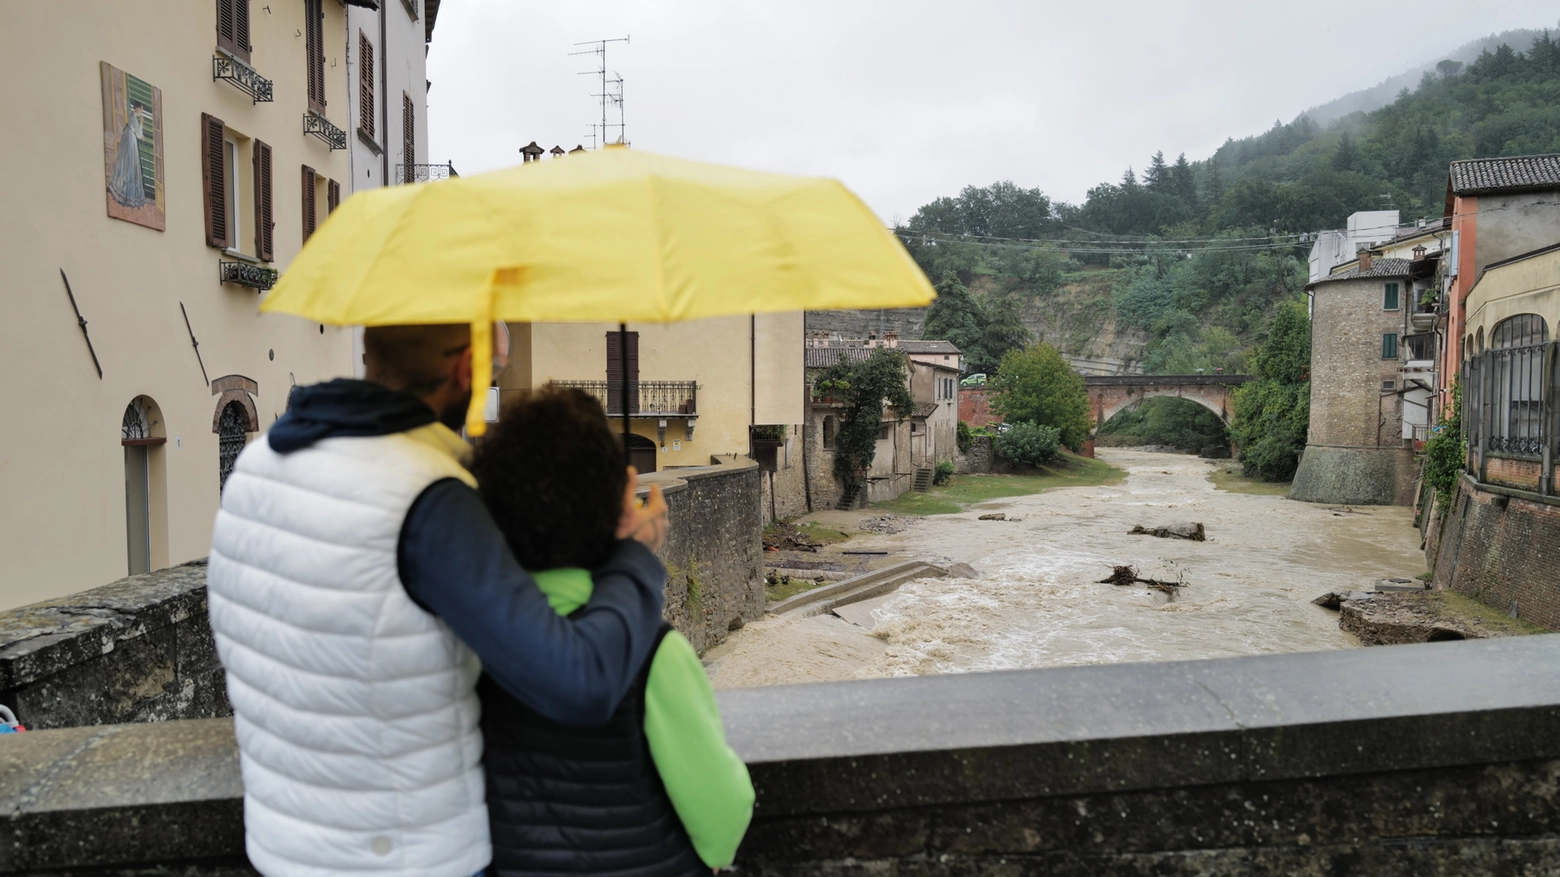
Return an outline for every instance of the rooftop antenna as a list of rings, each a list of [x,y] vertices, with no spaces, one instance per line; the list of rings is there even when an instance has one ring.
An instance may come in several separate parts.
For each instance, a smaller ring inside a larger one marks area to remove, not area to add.
[[[618,42],[630,43],[630,35],[623,37],[580,42],[575,46],[590,46],[591,48],[569,53],[571,56],[594,55],[599,59],[595,70],[582,71],[577,75],[590,75],[600,77],[600,92],[590,96],[598,98],[600,109],[600,144],[605,145],[611,142],[608,135],[609,127],[607,119],[609,103],[618,107],[620,118],[618,126],[620,130],[619,142],[626,144],[626,131],[623,125],[623,79],[614,71],[615,79],[608,80],[607,49],[609,43]],[[593,130],[592,136],[594,149],[595,134]]]

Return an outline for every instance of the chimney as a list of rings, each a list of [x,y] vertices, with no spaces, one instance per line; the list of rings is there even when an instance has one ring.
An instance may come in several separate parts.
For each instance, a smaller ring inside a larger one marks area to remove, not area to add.
[[[896,348],[898,345],[898,336],[896,332],[888,332],[884,334],[885,346],[892,348]]]
[[[1362,249],[1358,253],[1359,270],[1362,272],[1369,271],[1372,266],[1372,254],[1370,250],[1366,249]]]
[[[1423,260],[1427,254],[1428,250],[1425,246],[1419,245],[1412,250],[1415,261]]]

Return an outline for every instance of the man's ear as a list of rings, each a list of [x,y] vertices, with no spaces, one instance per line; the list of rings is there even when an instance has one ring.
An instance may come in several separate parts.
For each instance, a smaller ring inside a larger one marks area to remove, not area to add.
[[[453,368],[452,376],[459,392],[464,393],[472,389],[473,376],[472,372],[473,352],[471,348],[467,346],[456,358]]]

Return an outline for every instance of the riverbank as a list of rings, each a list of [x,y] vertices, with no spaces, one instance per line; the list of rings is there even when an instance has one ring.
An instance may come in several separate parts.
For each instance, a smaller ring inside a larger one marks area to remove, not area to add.
[[[1038,495],[983,501],[952,513],[902,519],[900,533],[856,533],[845,545],[852,551],[884,551],[885,555],[841,555],[842,545],[819,549],[813,561],[890,562],[904,558],[973,566],[977,576],[917,581],[848,614],[859,624],[830,616],[798,620],[769,617],[748,625],[707,656],[716,687],[1018,668],[1165,660],[1356,647],[1359,640],[1338,628],[1337,615],[1309,602],[1321,592],[1366,590],[1379,578],[1412,577],[1425,570],[1409,508],[1338,509],[1216,489],[1208,476],[1218,463],[1189,456],[1100,448],[1099,459],[1127,472],[1119,483],[1057,489]],[[1133,565],[1144,578],[1186,582],[1173,596],[1144,587],[1099,584],[1114,565]],[[1158,526],[1183,521],[1204,522],[1208,542],[1129,535],[1133,525]],[[830,513],[826,525],[846,530],[842,515],[869,518],[872,513]],[[1006,520],[979,520],[1000,513]]]

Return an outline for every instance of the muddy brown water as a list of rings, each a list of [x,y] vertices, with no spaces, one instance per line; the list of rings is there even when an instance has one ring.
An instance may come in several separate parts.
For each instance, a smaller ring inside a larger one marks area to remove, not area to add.
[[[852,615],[866,627],[828,616],[799,620],[770,617],[747,626],[707,656],[716,687],[1142,661],[1161,661],[1357,647],[1358,641],[1338,629],[1338,616],[1309,602],[1326,591],[1367,589],[1380,577],[1412,577],[1426,569],[1410,509],[1393,507],[1340,508],[1216,490],[1207,477],[1216,465],[1193,457],[1125,449],[1101,449],[1098,456],[1130,473],[1114,486],[1070,488],[972,506],[962,514],[922,518],[894,536],[859,535],[848,543],[851,550],[875,549],[936,563],[968,562],[980,577],[913,581]],[[1173,601],[1143,586],[1097,584],[1117,564],[1133,564],[1143,577],[1186,581]],[[1196,520],[1207,527],[1207,542],[1127,535],[1134,525],[1154,526]],[[1010,521],[978,521],[978,515],[1005,512]]]

